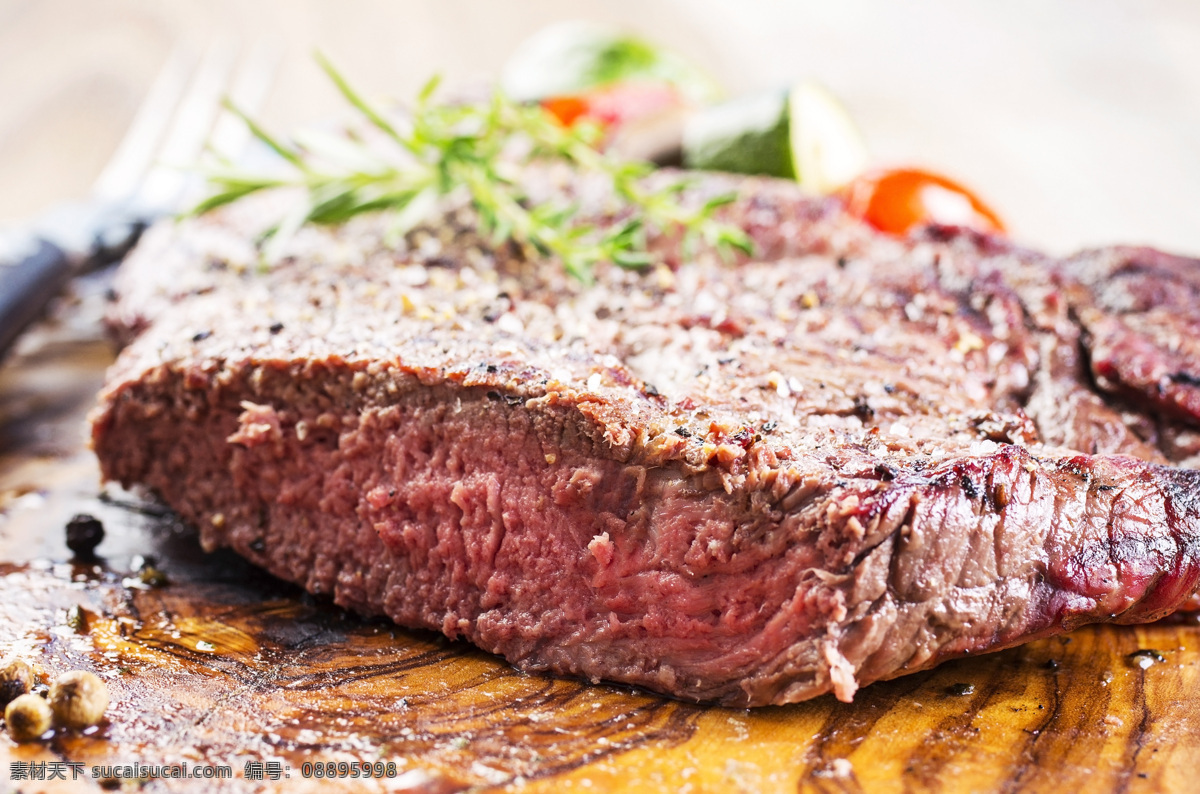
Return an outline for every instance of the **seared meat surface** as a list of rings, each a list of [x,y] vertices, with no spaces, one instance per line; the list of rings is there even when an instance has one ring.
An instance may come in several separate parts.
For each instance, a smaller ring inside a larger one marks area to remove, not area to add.
[[[261,269],[254,246],[264,201],[151,231],[123,268],[113,320],[130,344],[116,364],[93,417],[93,441],[106,478],[151,489],[198,530],[206,547],[231,547],[275,574],[355,610],[465,638],[523,668],[636,684],[681,698],[741,706],[794,702],[828,692],[848,701],[860,685],[1090,623],[1151,621],[1185,603],[1200,583],[1200,472],[1190,469],[1200,417],[1199,263],[1143,249],[1113,249],[1058,260],[958,230],[937,228],[904,242],[875,234],[843,215],[838,204],[775,181],[710,176],[693,191],[739,190],[728,214],[757,240],[758,256],[736,264],[657,240],[672,264],[638,272],[601,268],[592,287],[570,282],[556,266],[480,240],[461,209],[396,248],[383,245],[382,223],[363,218],[337,230],[304,229],[279,264]]]

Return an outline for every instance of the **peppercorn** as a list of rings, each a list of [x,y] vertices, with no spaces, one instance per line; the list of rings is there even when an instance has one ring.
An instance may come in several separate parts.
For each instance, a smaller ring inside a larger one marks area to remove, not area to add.
[[[12,659],[0,671],[0,706],[5,706],[20,696],[30,692],[35,679],[33,671],[29,664],[21,659]]]
[[[96,548],[104,538],[105,533],[102,523],[93,516],[86,514],[77,514],[66,524],[66,545],[80,559],[94,559]]]
[[[35,741],[51,728],[52,720],[52,710],[45,700],[35,694],[23,694],[8,704],[4,712],[5,721],[12,740],[19,742]]]
[[[149,587],[162,587],[169,584],[169,580],[165,573],[152,565],[147,565],[138,572],[138,580],[143,584]]]
[[[66,611],[65,621],[67,626],[77,632],[81,633],[87,631],[87,620],[86,615],[82,608],[78,605],[74,605]]]
[[[65,673],[57,677],[50,688],[48,699],[53,713],[55,724],[64,727],[82,729],[98,723],[103,716],[109,702],[108,690],[102,680],[91,672],[77,670]]]

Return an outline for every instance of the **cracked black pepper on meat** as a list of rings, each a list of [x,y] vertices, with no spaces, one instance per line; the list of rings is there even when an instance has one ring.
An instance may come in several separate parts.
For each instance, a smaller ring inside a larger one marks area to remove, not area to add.
[[[303,229],[274,267],[261,271],[254,242],[273,197],[240,203],[211,216],[153,228],[123,267],[111,318],[129,344],[114,367],[93,416],[93,441],[105,478],[148,488],[197,528],[206,548],[229,546],[274,574],[355,610],[468,640],[524,669],[636,684],[684,699],[741,706],[795,702],[828,692],[848,701],[862,685],[1095,622],[1149,621],[1189,603],[1200,578],[1200,377],[1200,270],[1196,262],[1145,249],[1104,249],[1058,260],[995,238],[942,227],[905,240],[881,236],[843,214],[839,204],[778,181],[701,176],[691,194],[739,193],[724,215],[755,238],[757,257],[731,265],[703,250],[687,257],[660,238],[669,264],[637,272],[600,266],[590,288],[476,234],[469,212],[454,209],[395,249],[383,246],[383,222],[365,216],[336,229]]]

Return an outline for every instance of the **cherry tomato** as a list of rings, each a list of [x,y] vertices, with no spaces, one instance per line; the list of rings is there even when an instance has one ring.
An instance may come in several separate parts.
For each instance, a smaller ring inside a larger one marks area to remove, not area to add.
[[[926,224],[961,226],[989,233],[1005,233],[1004,225],[995,213],[967,188],[941,175],[918,169],[891,169],[871,172],[855,179],[842,190],[849,213],[865,221],[881,231],[902,235]]]
[[[552,115],[562,124],[569,127],[587,115],[589,107],[586,97],[579,95],[552,97],[541,101],[542,107]]]
[[[541,105],[566,126],[570,126],[585,117],[610,129],[632,120],[647,117],[682,105],[684,101],[678,90],[671,85],[645,82],[626,82],[593,89],[578,94],[552,97],[542,100]]]

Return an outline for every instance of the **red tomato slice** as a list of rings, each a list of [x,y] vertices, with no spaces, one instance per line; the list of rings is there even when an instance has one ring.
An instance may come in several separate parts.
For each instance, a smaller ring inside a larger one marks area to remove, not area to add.
[[[572,95],[552,97],[541,101],[541,105],[566,126],[571,126],[583,117],[607,127],[615,127],[632,120],[647,117],[683,104],[684,100],[677,89],[670,85],[658,83],[630,82],[611,85]]]
[[[562,124],[568,127],[574,124],[588,113],[588,103],[585,97],[578,95],[568,96],[552,97],[541,101],[542,107],[552,115]]]
[[[933,224],[965,227],[988,233],[1005,233],[1005,227],[995,212],[964,186],[938,174],[918,169],[892,169],[871,172],[855,179],[842,191],[849,212],[882,231],[902,235],[924,225]]]

